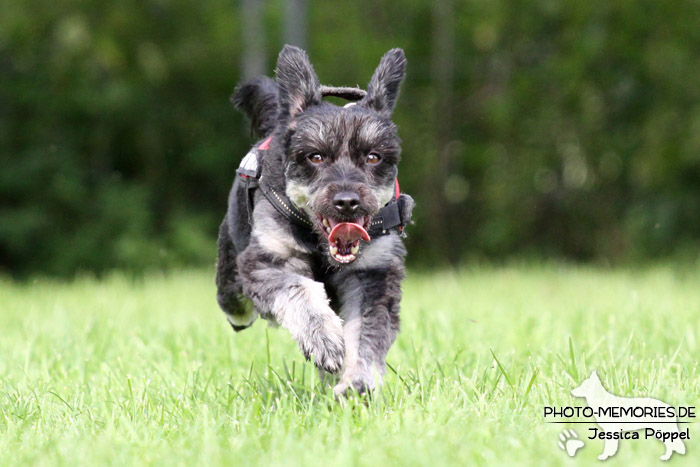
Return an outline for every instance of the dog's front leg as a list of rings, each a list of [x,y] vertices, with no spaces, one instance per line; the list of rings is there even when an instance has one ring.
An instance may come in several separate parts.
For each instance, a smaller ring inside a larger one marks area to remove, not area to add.
[[[618,448],[619,440],[617,439],[605,439],[604,444],[604,449],[602,453],[598,457],[599,460],[605,460],[613,455],[617,452]]]
[[[384,270],[375,269],[355,272],[350,277],[344,276],[337,287],[342,298],[341,316],[344,320],[344,334],[346,351],[344,364],[339,383],[334,388],[335,395],[344,395],[353,388],[359,393],[370,391],[381,385],[386,368],[385,358],[399,330],[399,304],[401,296],[400,283],[403,276],[403,268],[398,266]]]
[[[342,325],[342,321],[329,306],[329,301],[323,285],[298,272],[300,268],[299,259],[284,261],[263,252],[255,241],[238,257],[238,265],[241,276],[244,295],[251,299],[258,312],[262,315],[271,315],[280,325],[289,330],[307,359],[313,357],[317,367],[331,373],[337,373],[341,368],[345,352]]]

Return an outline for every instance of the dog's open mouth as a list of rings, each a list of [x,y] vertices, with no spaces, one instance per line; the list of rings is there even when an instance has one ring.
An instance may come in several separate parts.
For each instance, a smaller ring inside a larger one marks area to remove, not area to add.
[[[343,221],[331,218],[320,217],[320,220],[328,240],[330,256],[339,263],[346,264],[356,260],[360,247],[360,240],[370,242],[370,237],[366,229],[369,225],[371,217],[367,216],[363,216],[349,221]]]

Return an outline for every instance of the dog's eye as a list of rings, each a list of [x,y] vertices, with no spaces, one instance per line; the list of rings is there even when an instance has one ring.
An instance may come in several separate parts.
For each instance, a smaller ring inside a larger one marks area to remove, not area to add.
[[[318,164],[322,163],[324,159],[322,155],[318,154],[313,154],[309,156],[308,155],[308,160],[313,164]]]
[[[368,155],[366,161],[367,164],[374,165],[378,163],[381,159],[382,158],[378,155],[374,153],[372,153]]]

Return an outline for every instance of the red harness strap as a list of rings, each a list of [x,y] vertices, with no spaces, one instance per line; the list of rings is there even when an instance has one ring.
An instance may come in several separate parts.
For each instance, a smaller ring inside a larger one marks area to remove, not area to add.
[[[398,180],[398,178],[395,178],[395,201],[398,202],[400,195],[400,188]],[[398,231],[401,235],[403,231],[403,226],[399,224],[398,229]]]
[[[261,143],[258,147],[259,150],[268,150],[271,142],[272,140],[272,136],[270,136]]]

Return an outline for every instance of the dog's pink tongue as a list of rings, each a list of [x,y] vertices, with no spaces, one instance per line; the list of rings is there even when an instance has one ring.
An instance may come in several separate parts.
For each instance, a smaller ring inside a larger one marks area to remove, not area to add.
[[[329,242],[333,243],[338,239],[342,239],[346,242],[351,243],[361,238],[368,242],[370,241],[370,236],[364,228],[358,224],[349,222],[343,222],[345,223],[340,223],[334,226],[329,236]]]

